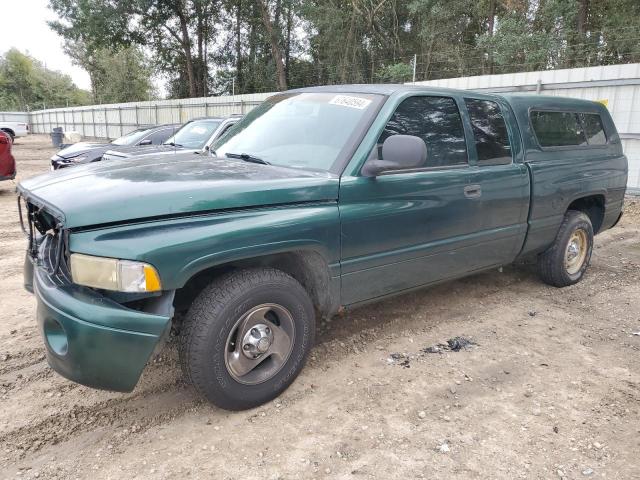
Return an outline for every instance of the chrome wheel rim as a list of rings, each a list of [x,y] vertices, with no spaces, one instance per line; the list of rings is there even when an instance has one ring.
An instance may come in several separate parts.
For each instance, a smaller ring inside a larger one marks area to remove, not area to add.
[[[583,265],[586,259],[588,251],[588,237],[586,232],[582,229],[576,229],[572,234],[567,245],[565,253],[565,268],[568,274],[573,275],[579,272]]]
[[[262,304],[252,308],[241,316],[235,323],[228,336],[225,346],[225,365],[228,372],[239,383],[254,385],[267,381],[276,375],[286,363],[292,351],[295,337],[295,325],[291,313],[283,306],[276,304]]]

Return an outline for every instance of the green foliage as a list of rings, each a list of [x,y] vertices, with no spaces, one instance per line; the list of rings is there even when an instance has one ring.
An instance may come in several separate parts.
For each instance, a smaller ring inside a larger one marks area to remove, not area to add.
[[[69,76],[47,69],[37,60],[12,48],[0,57],[0,110],[14,110],[23,111],[51,107],[85,105],[90,103],[89,93],[76,87]]]
[[[405,63],[398,63],[381,67],[376,74],[376,80],[382,83],[403,83],[411,81],[413,70],[412,66]]]
[[[636,0],[227,0],[50,0],[50,6],[61,18],[51,25],[68,40],[70,53],[91,73],[100,50],[118,51],[129,46],[138,46],[151,56],[153,70],[167,80],[170,96],[177,97],[227,94],[235,83],[235,93],[274,91],[282,86],[283,65],[286,86],[290,88],[317,84],[410,81],[413,55],[417,55],[416,79],[422,80],[462,76],[635,62],[640,61],[640,2]],[[102,73],[93,75],[97,89]]]
[[[95,95],[99,103],[120,103],[152,99],[157,96],[151,80],[152,73],[141,51],[137,48],[129,47],[116,52],[111,52],[105,49],[98,50],[95,55]]]

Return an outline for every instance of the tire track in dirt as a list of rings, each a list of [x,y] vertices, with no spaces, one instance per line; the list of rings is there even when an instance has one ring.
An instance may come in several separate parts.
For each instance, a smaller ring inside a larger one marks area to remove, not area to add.
[[[190,399],[185,402],[154,411],[146,408],[148,398],[154,398],[154,404],[161,403],[161,394],[169,396],[168,391],[187,392],[187,387],[179,378],[167,382],[159,383],[150,388],[131,395],[107,399],[90,405],[72,405],[29,425],[14,429],[0,435],[0,444],[5,445],[5,452],[12,452],[18,458],[23,458],[27,453],[37,451],[46,446],[54,445],[68,440],[75,436],[100,428],[118,425],[135,425],[134,432],[138,432],[176,417],[201,402],[195,395],[187,395]]]
[[[16,353],[9,354],[5,354],[6,358],[0,366],[0,375],[3,376],[32,366],[40,363],[45,364],[45,358],[44,347],[34,348],[20,351]],[[2,381],[1,376],[0,381]]]

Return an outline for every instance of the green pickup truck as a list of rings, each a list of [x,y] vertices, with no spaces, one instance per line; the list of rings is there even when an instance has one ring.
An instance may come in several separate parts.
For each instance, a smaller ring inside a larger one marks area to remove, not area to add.
[[[278,396],[298,375],[313,344],[316,317],[334,315],[338,310],[529,258],[537,259],[541,280],[560,288],[580,281],[591,259],[594,234],[614,226],[621,216],[627,178],[627,162],[614,124],[604,105],[589,101],[532,95],[495,95],[415,86],[359,85],[308,88],[281,93],[266,100],[213,144],[209,155],[103,162],[55,172],[23,181],[18,188],[21,223],[29,238],[25,266],[25,287],[37,296],[37,317],[51,367],[65,377],[91,387],[131,392],[149,359],[171,334],[175,334],[185,375],[201,394],[216,405],[233,410],[254,407]]]

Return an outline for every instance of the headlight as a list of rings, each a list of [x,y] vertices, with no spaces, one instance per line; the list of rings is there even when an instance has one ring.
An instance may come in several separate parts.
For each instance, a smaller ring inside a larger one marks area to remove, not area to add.
[[[161,290],[161,283],[157,270],[152,266],[142,262],[123,260],[73,253],[70,257],[71,275],[74,283],[96,288],[125,292],[152,292]]]
[[[69,158],[68,160],[74,163],[79,163],[85,161],[88,157],[88,155],[78,155],[80,156]]]

